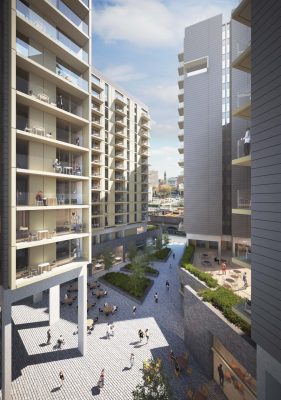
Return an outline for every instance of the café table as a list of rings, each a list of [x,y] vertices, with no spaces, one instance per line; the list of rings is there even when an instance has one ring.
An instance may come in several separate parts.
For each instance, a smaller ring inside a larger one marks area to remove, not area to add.
[[[113,312],[113,305],[108,305],[103,307],[103,312],[107,315]]]
[[[230,283],[234,283],[236,281],[234,279],[230,278],[226,278],[225,281]]]
[[[67,175],[72,174],[73,170],[73,167],[68,166],[64,166],[63,169],[63,173],[65,174],[69,174]]]
[[[94,323],[94,320],[90,318],[91,319],[87,319],[87,328],[91,328]]]
[[[97,282],[92,282],[88,284],[89,289],[95,289],[99,287],[101,285]]]

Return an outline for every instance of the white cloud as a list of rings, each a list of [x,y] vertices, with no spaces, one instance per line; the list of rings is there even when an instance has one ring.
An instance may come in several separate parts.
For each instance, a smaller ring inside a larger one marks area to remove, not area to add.
[[[105,75],[109,77],[112,81],[117,82],[124,82],[133,81],[137,80],[144,79],[146,75],[140,72],[136,71],[134,66],[129,64],[125,64],[123,65],[119,65],[109,66],[103,71]]]
[[[137,0],[114,0],[104,6],[105,7],[94,9],[93,28],[105,41],[110,42],[121,40],[126,41],[135,46],[155,48],[156,47],[174,47],[178,48],[186,26],[218,14],[230,15],[231,3],[227,1],[223,2],[214,0],[211,5],[208,0],[202,0],[200,6],[196,0],[172,0],[165,5],[161,0],[142,0],[141,2]]]
[[[176,84],[176,83],[173,85],[168,84],[164,84],[153,86],[151,86],[143,88],[143,91],[144,95],[152,99],[154,99],[163,103],[171,105],[176,105],[178,102],[178,88]]]
[[[152,156],[150,160],[151,164],[151,169],[158,170],[161,176],[163,175],[164,171],[168,171],[168,176],[176,176],[180,174],[180,168],[178,165],[178,161],[180,157],[176,147],[166,146],[162,146],[164,147],[155,148],[150,151]]]
[[[171,139],[175,138],[173,139],[177,140],[178,128],[176,122],[174,125],[167,123],[159,123],[153,120],[151,122],[151,134],[154,139],[156,135],[159,138],[163,137],[167,138],[168,135]],[[169,147],[165,148],[168,149],[168,148]]]

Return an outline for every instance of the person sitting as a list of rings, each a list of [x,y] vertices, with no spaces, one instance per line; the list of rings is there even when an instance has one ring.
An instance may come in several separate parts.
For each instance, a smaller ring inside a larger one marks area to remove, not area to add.
[[[105,297],[108,293],[105,289],[104,291],[104,295]]]
[[[77,163],[76,165],[75,163],[74,170],[74,174],[77,175],[81,175],[81,168],[79,163]]]
[[[118,311],[118,308],[115,304],[113,307],[112,314]]]
[[[47,204],[47,198],[43,196],[45,195],[43,193],[40,189],[35,196],[36,202],[37,205],[41,205],[43,203],[44,206],[48,205]]]
[[[99,308],[99,312],[103,312],[103,309],[101,308]]]
[[[53,167],[56,173],[62,173],[62,166],[59,160],[56,158],[53,164]]]

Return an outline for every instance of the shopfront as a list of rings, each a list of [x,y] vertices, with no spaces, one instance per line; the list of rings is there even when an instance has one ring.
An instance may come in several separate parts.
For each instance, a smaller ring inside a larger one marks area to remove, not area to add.
[[[213,376],[217,384],[221,386],[224,393],[229,400],[256,400],[256,380],[237,360],[216,337],[214,337],[212,350],[213,352]]]

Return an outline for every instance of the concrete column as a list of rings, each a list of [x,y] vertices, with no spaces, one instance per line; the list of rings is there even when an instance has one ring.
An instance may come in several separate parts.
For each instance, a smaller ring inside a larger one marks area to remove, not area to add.
[[[12,371],[12,333],[11,314],[11,310],[12,310],[10,301],[3,293],[2,312],[2,400],[11,400],[11,393]]]
[[[42,301],[43,299],[43,293],[42,291],[38,293],[33,295],[33,304],[35,304]]]
[[[49,325],[52,325],[60,320],[60,285],[56,285],[58,286],[54,286],[49,289]]]
[[[81,354],[85,356],[87,349],[87,329],[86,325],[87,315],[87,271],[85,265],[82,269],[81,273],[78,278],[78,348]]]
[[[219,240],[218,243],[218,256],[220,259],[221,255],[221,240]]]

